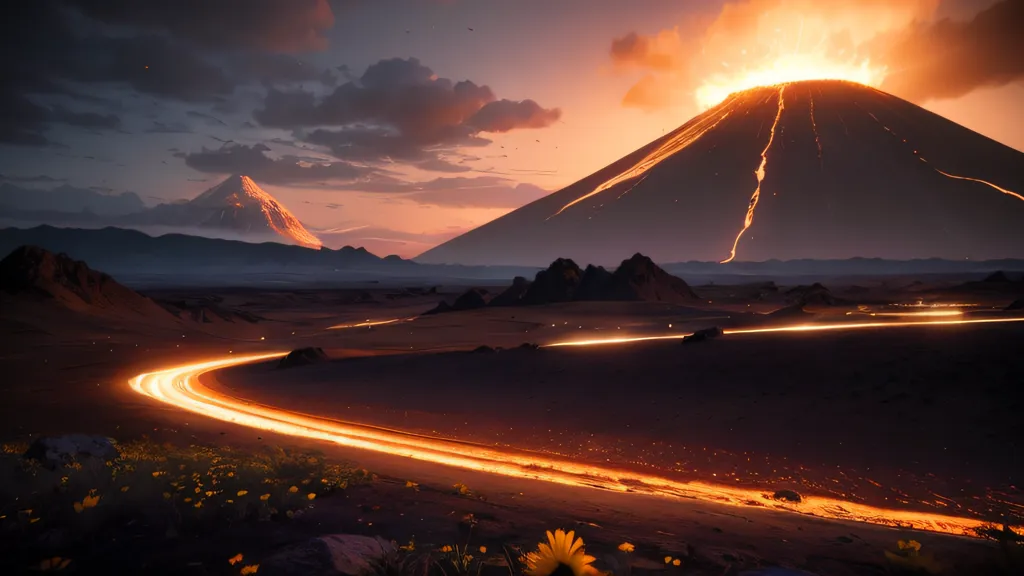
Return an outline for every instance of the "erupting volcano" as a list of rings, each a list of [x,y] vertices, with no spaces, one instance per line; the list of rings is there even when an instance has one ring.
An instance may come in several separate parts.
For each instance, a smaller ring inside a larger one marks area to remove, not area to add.
[[[657,261],[761,261],[771,259],[841,259],[853,257],[979,259],[1024,257],[1024,155],[906,101],[859,83],[821,80],[762,87],[736,93],[664,137],[576,183],[424,253],[416,260],[431,263],[539,265],[559,257],[609,264],[640,250]]]

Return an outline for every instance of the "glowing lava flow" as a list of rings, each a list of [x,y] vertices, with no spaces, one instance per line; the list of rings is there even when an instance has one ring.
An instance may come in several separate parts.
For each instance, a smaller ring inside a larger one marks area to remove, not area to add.
[[[810,94],[810,117],[812,129],[814,133],[818,156],[819,163],[819,167],[823,169],[823,153],[822,144],[816,123],[814,112],[814,103],[813,94]]]
[[[312,248],[318,249],[322,247],[322,242],[305,228],[299,220],[289,211],[264,191],[248,176],[241,176],[242,190],[246,196],[258,202],[268,225],[273,231],[280,235],[294,240],[301,245]]]
[[[731,107],[736,98],[730,98],[715,108],[700,116],[692,123],[679,129],[670,139],[630,168],[607,180],[598,186],[592,191],[566,204],[549,218],[559,215],[567,209],[583,201],[609,189],[618,184],[643,175],[649,170],[660,162],[684,149],[692,144],[730,115],[732,111]]]
[[[808,324],[759,328],[727,329],[723,331],[723,335],[758,334],[764,333],[803,332],[845,330],[940,325],[961,325],[1018,322],[1024,322],[1024,317],[1013,317],[1011,318],[998,318],[942,320],[868,322],[858,323],[850,322],[844,323]],[[559,342],[545,345],[545,347],[581,346],[616,344],[658,340],[679,340],[691,334],[680,333],[669,335],[633,337],[621,337],[602,339],[591,339]],[[948,315],[948,313],[919,313],[916,315]]]
[[[980,179],[955,175],[948,173],[933,167],[933,169],[940,174],[949,178],[975,182],[986,185],[1003,193],[1004,194],[1012,196],[1020,200],[1024,201],[1024,195],[1005,189],[990,182]]]
[[[775,501],[762,491],[696,482],[683,482],[641,473],[560,459],[548,455],[439,438],[378,427],[325,419],[256,404],[221,394],[203,386],[199,381],[200,375],[214,370],[282,357],[283,352],[248,356],[239,356],[178,366],[139,375],[130,381],[131,388],[138,393],[188,411],[223,421],[287,435],[321,440],[345,446],[472,470],[560,484],[683,499],[698,499],[731,506],[758,506],[771,510],[795,512],[814,516],[962,535],[977,535],[976,530],[989,525],[979,520],[905,510],[892,510],[824,497],[806,496],[798,503]]]
[[[766,172],[767,158],[767,154],[774,140],[777,127],[782,116],[784,108],[784,91],[786,86],[782,85],[779,89],[778,100],[778,110],[775,119],[771,128],[769,141],[761,154],[761,162],[755,173],[757,180],[757,186],[751,198],[745,218],[743,227],[737,235],[734,241],[729,257],[719,263],[727,263],[731,261],[735,258],[738,244],[742,236],[749,228],[752,224],[755,210],[759,200],[762,183]]]
[[[1024,196],[1018,193],[1001,187],[997,185],[982,179],[951,174],[937,168],[925,158],[919,155],[916,149],[912,152],[918,159],[929,166],[935,172],[948,178],[979,183],[990,187],[1002,193],[1024,201]],[[906,140],[901,138],[890,128],[886,125],[872,113],[864,110],[870,117],[892,136],[902,141],[904,145],[909,145]]]

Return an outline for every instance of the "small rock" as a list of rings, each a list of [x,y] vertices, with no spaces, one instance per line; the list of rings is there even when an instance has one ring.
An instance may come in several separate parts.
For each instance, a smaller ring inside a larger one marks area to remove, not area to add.
[[[704,341],[721,336],[723,334],[723,330],[718,327],[712,327],[700,330],[699,330],[689,335],[683,337],[682,343],[688,343],[699,342]]]
[[[472,350],[472,353],[494,353],[498,350],[486,345],[482,345]]]
[[[778,500],[798,503],[802,501],[802,497],[796,492],[792,490],[784,489],[775,492],[772,496],[773,499]]]
[[[38,461],[48,468],[54,468],[89,457],[97,458],[105,461],[115,459],[120,456],[116,446],[116,440],[104,436],[80,434],[72,434],[55,437],[44,437],[36,439],[29,447],[22,457]]]
[[[329,359],[325,352],[320,347],[307,347],[294,350],[279,361],[278,368],[283,369],[314,364],[324,362]]]
[[[318,537],[288,548],[260,562],[259,575],[264,576],[359,576],[369,573],[372,561],[395,552],[394,544],[377,537],[343,534],[337,534]]]

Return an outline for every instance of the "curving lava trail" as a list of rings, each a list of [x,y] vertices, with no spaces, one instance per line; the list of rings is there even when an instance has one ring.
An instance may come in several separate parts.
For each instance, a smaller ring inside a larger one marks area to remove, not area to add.
[[[778,106],[777,113],[770,131],[769,140],[761,154],[761,162],[755,173],[757,180],[757,185],[750,200],[742,228],[736,236],[729,256],[720,262],[722,264],[730,262],[735,258],[738,245],[743,234],[749,229],[753,222],[755,211],[759,201],[762,184],[766,174],[767,154],[773,143],[779,123],[785,108],[784,98],[785,84],[779,87],[778,98]]]
[[[340,445],[477,471],[574,486],[651,495],[677,499],[698,499],[730,506],[753,506],[826,518],[924,530],[958,535],[977,536],[977,529],[990,525],[982,520],[916,511],[889,509],[818,496],[806,496],[798,503],[776,501],[763,491],[701,482],[684,482],[639,472],[574,461],[539,453],[454,440],[374,426],[335,420],[293,412],[232,397],[206,387],[200,381],[201,375],[215,370],[282,357],[283,352],[232,357],[187,364],[138,375],[130,381],[131,388],[138,393],[167,404],[218,420],[292,436],[322,440]],[[841,325],[810,325],[728,330],[725,334],[740,334],[932,324],[965,324],[1024,321],[1024,317],[974,320],[939,320],[916,322],[879,322]],[[646,337],[554,343],[550,346],[598,344],[683,337],[674,335],[662,337]]]

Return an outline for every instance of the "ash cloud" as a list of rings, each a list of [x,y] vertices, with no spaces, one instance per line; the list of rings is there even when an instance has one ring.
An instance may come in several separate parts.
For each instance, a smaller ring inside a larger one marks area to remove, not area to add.
[[[915,101],[959,97],[979,88],[1003,85],[1024,79],[1024,2],[1017,0],[1003,0],[980,12],[968,21],[942,20],[928,24],[918,24],[892,38],[879,42],[882,46],[876,49],[894,71],[886,77],[881,89]]]

